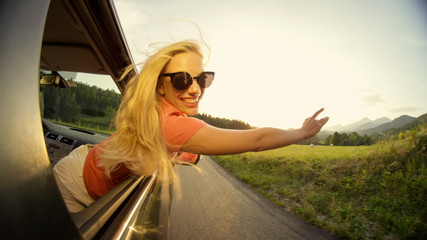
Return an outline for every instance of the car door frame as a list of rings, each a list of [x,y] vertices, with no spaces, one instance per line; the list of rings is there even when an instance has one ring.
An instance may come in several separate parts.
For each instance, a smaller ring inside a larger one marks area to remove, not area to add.
[[[38,100],[40,95],[38,91],[39,85],[38,77],[41,48],[45,22],[49,6],[50,0],[28,1],[21,1],[8,0],[2,1],[0,19],[1,23],[0,30],[3,35],[0,46],[1,57],[0,70],[2,79],[0,86],[0,122],[1,126],[0,151],[2,160],[0,162],[0,217],[1,238],[8,239],[79,239],[80,236],[63,202],[52,173],[44,141]]]
[[[1,155],[0,166],[0,230],[2,239],[75,239],[90,238],[99,233],[88,230],[90,234],[83,234],[69,213],[58,190],[51,168],[45,143],[40,116],[39,99],[39,71],[43,37],[48,12],[51,1],[47,0],[27,1],[3,0],[0,6],[0,20],[3,24],[0,27],[2,34],[0,48],[1,55],[0,70],[2,78],[0,82],[0,122],[1,126],[0,151]],[[131,208],[135,202],[140,203],[139,212],[147,211],[135,217],[142,219],[148,215],[157,217],[160,228],[152,237],[162,239],[167,237],[170,206],[170,186],[163,187],[159,185],[155,176],[151,176],[140,181],[142,184],[130,191],[129,200],[123,201],[127,204],[119,207],[119,212],[112,217],[128,215],[126,209]],[[161,200],[152,196],[146,197],[154,191],[164,193],[166,198]],[[119,83],[117,77],[113,77],[122,92],[127,81]],[[151,205],[159,206],[154,213],[146,210]],[[112,227],[103,231],[113,236],[115,229]],[[89,4],[86,0],[70,0],[66,2],[81,2]],[[125,189],[129,188],[126,184],[118,187]],[[96,225],[97,221],[92,218],[89,220]],[[147,194],[132,194],[139,191]],[[117,221],[109,220],[113,226]],[[116,201],[108,200],[107,205]],[[87,226],[86,222],[77,224]],[[99,215],[97,211],[93,216]]]

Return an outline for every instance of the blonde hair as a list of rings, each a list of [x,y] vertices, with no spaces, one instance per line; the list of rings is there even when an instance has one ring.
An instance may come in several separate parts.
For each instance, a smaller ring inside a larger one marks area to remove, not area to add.
[[[163,134],[161,106],[161,98],[158,92],[159,82],[159,76],[163,71],[174,55],[184,52],[194,52],[203,57],[199,43],[192,41],[183,41],[168,45],[147,59],[141,71],[138,75],[132,76],[126,87],[123,99],[118,110],[115,121],[116,132],[113,137],[108,140],[102,150],[101,159],[107,175],[116,170],[123,164],[134,173],[140,175],[151,175],[157,168],[161,180],[173,181],[174,177],[172,160]],[[134,66],[129,66],[122,75],[122,79],[129,74]]]

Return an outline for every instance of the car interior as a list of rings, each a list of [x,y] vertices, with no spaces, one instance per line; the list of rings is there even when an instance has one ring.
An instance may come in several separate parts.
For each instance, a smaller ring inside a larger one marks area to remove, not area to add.
[[[111,81],[115,82],[119,90],[123,93],[128,79],[120,80],[120,73],[126,66],[134,64],[121,28],[114,6],[111,1],[77,1],[53,0],[50,4],[43,35],[40,63],[40,84],[51,87],[63,88],[76,87],[72,80],[67,79],[62,75],[62,71],[73,72],[78,72],[111,76]],[[132,229],[143,228],[147,229],[156,228],[158,229],[148,234],[157,234],[162,233],[162,238],[167,236],[167,224],[162,224],[159,228],[159,222],[167,221],[170,202],[160,202],[159,194],[168,194],[157,182],[157,172],[151,176],[131,176],[84,210],[71,216],[82,237],[88,239],[101,237],[106,238],[136,234]],[[66,156],[74,149],[84,144],[95,144],[108,139],[108,135],[84,129],[58,124],[42,117],[41,118],[46,147],[52,167],[62,158]],[[136,74],[135,68],[131,74]]]

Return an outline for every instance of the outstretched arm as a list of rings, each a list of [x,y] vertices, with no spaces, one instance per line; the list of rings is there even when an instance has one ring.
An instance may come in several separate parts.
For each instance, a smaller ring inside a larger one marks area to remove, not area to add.
[[[183,151],[191,152],[209,155],[218,155],[233,154],[251,151],[260,151],[287,146],[316,135],[329,119],[328,117],[317,120],[317,116],[324,110],[322,108],[312,116],[305,120],[301,128],[293,130],[286,130],[274,128],[261,128],[249,130],[233,130],[217,128],[209,125],[207,125],[200,129],[182,148]]]

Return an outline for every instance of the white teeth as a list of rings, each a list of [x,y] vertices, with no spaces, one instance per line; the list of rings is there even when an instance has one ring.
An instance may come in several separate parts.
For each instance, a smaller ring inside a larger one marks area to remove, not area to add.
[[[199,98],[198,97],[193,99],[188,98],[182,99],[183,102],[188,103],[195,103],[199,101]]]

